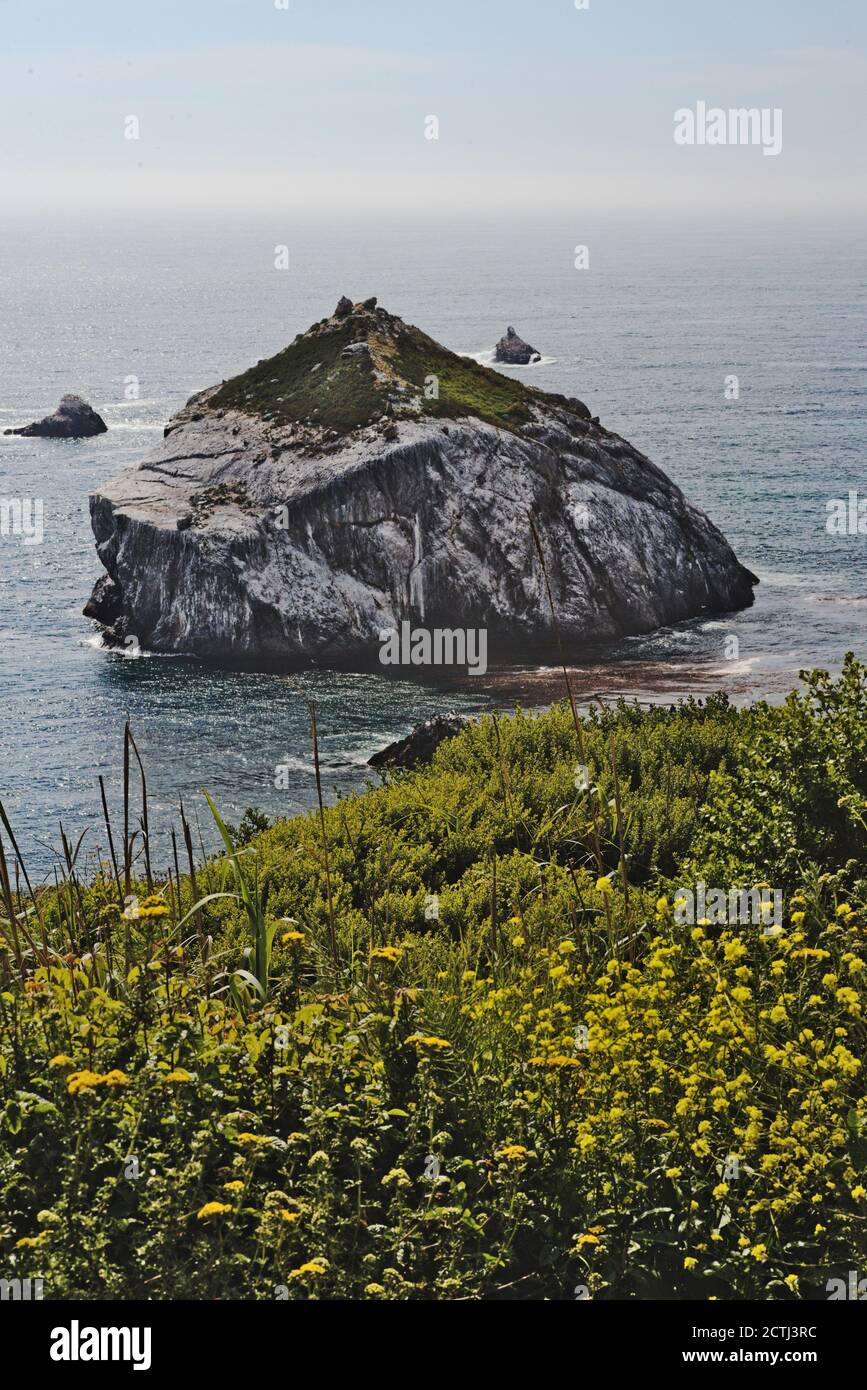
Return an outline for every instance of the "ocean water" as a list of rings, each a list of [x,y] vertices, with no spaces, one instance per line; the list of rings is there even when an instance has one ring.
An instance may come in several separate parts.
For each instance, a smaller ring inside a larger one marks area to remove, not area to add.
[[[113,807],[118,806],[123,723],[129,717],[146,766],[159,855],[178,798],[199,809],[205,843],[214,843],[198,790],[207,785],[231,819],[251,804],[282,814],[309,806],[314,796],[308,702],[316,700],[326,796],[365,785],[369,754],[438,709],[482,707],[491,696],[467,683],[458,691],[319,671],[299,677],[215,673],[186,660],[107,653],[80,612],[100,571],[89,526],[88,494],[98,483],[141,458],[188,395],[274,352],[332,309],[341,293],[379,300],[450,347],[485,358],[508,323],[543,353],[542,364],[512,370],[545,389],[580,396],[605,423],[647,453],[711,516],[761,582],[752,609],[625,641],[605,652],[568,651],[569,662],[586,669],[586,688],[621,688],[642,697],[723,687],[738,699],[781,696],[804,666],[837,667],[846,649],[867,657],[866,536],[828,534],[825,503],[866,487],[867,243],[858,228],[573,225],[565,221],[507,226],[313,226],[274,218],[248,224],[28,225],[10,219],[0,232],[0,430],[42,416],[69,390],[89,399],[111,427],[107,436],[77,443],[0,437],[0,497],[43,499],[44,541],[27,547],[19,536],[0,536],[0,792],[31,867],[50,874],[61,822],[73,842],[86,829],[83,856],[103,843],[96,776],[104,775]],[[578,241],[590,247],[590,269],[577,271],[572,260]],[[275,246],[290,246],[290,270],[274,269]],[[726,399],[726,378],[738,377],[738,399]],[[274,787],[277,766],[284,766],[287,790]],[[525,699],[534,699],[534,673],[527,673]]]

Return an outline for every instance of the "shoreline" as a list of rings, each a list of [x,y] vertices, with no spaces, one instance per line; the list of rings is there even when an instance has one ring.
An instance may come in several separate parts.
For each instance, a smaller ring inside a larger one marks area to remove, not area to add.
[[[718,663],[634,660],[610,660],[583,666],[568,665],[566,669],[576,702],[583,706],[596,702],[621,699],[648,706],[724,693],[737,705],[785,695],[799,683],[797,673],[787,668],[763,672],[760,679],[751,671],[743,669],[743,663],[733,663],[733,671],[721,670]],[[448,690],[464,694],[477,692],[497,701],[517,702],[530,706],[543,706],[569,697],[562,666],[510,667],[489,670],[484,677],[460,677],[449,683]]]

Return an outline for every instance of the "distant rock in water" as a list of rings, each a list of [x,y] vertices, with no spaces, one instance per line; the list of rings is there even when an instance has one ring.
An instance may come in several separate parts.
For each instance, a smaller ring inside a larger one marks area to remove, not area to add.
[[[494,356],[494,361],[515,365],[525,365],[541,360],[541,354],[518,336],[513,327],[509,326],[504,337],[500,339],[496,346]]]
[[[388,766],[407,769],[430,762],[439,744],[460,733],[468,721],[466,717],[453,712],[446,715],[438,715],[418,725],[404,738],[391,744],[374,754],[368,761],[368,765],[373,767]]]
[[[62,438],[84,438],[104,433],[108,428],[101,416],[78,395],[68,394],[63,396],[57,409],[53,414],[23,427],[5,430],[4,434],[31,437]]]
[[[317,322],[279,354],[193,397],[167,426],[166,436],[145,460],[102,485],[89,501],[97,552],[106,572],[85,611],[102,624],[108,642],[135,636],[142,650],[190,654],[217,665],[290,670],[314,664],[429,679],[433,674],[421,645],[417,664],[381,664],[383,639],[403,624],[446,633],[439,649],[450,663],[484,632],[489,662],[557,661],[557,639],[528,516],[539,530],[567,659],[577,661],[587,645],[750,604],[755,581],[708,518],[643,454],[596,422],[580,399],[546,393],[452,352],[369,299]]]

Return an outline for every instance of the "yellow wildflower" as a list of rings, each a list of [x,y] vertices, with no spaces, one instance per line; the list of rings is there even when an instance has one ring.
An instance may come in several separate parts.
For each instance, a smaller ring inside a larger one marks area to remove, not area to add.
[[[211,1201],[203,1205],[196,1214],[198,1220],[203,1221],[215,1216],[224,1214],[232,1210],[231,1205],[215,1201]]]
[[[101,1077],[100,1083],[110,1087],[114,1087],[125,1086],[129,1084],[129,1079],[124,1072],[118,1069],[114,1069]]]
[[[370,953],[371,959],[384,959],[393,963],[397,962],[403,955],[403,951],[399,948],[395,946],[374,947]]]
[[[507,1144],[498,1150],[496,1156],[507,1161],[519,1161],[528,1156],[528,1151],[524,1146],[517,1144]]]
[[[290,1272],[289,1279],[302,1279],[308,1277],[320,1277],[326,1273],[328,1268],[328,1263],[324,1259],[318,1258],[314,1258]]]
[[[138,913],[138,917],[157,918],[169,915],[169,909],[164,900],[157,895],[149,895],[139,906]]]
[[[530,1065],[545,1067],[553,1069],[567,1069],[582,1068],[581,1059],[563,1054],[549,1056],[535,1056],[530,1059]]]
[[[100,1074],[86,1069],[71,1073],[67,1078],[67,1086],[69,1095],[75,1095],[83,1090],[93,1088],[100,1084],[102,1078]]]

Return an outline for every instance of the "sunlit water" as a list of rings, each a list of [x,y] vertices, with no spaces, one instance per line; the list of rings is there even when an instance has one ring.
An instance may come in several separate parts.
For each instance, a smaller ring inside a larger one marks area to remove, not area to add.
[[[213,843],[197,789],[207,785],[231,818],[253,803],[275,814],[308,806],[314,796],[308,702],[316,700],[326,796],[365,785],[369,754],[438,709],[480,707],[485,697],[470,689],[455,694],[372,676],[219,674],[173,658],[130,658],[101,651],[81,610],[99,570],[89,525],[88,492],[153,446],[166,420],[193,391],[240,371],[331,311],[340,293],[371,295],[452,348],[485,358],[508,323],[543,353],[543,363],[513,371],[543,388],[579,396],[612,428],[646,452],[706,510],[761,581],[753,609],[727,618],[704,618],[594,654],[570,650],[570,661],[593,660],[588,689],[626,661],[624,686],[640,691],[724,687],[739,697],[780,694],[806,665],[837,666],[846,648],[867,656],[866,537],[828,535],[825,502],[864,486],[867,370],[865,245],[856,232],[742,230],[731,234],[620,227],[445,230],[287,228],[269,225],[99,232],[40,227],[6,229],[0,259],[0,430],[51,411],[66,390],[81,393],[104,415],[111,431],[95,441],[57,442],[0,437],[0,496],[44,499],[46,536],[40,546],[0,537],[0,787],[28,861],[47,873],[60,820],[73,840],[88,826],[87,846],[103,845],[96,778],[103,773],[117,808],[123,721],[129,716],[148,770],[153,820],[165,827],[179,797],[200,808],[203,833]],[[591,243],[591,270],[575,271],[571,250],[578,239]],[[292,270],[274,269],[274,245],[290,243]],[[724,380],[739,377],[739,400],[725,399]],[[288,790],[274,786],[281,763]],[[125,398],[135,376],[139,399]]]

